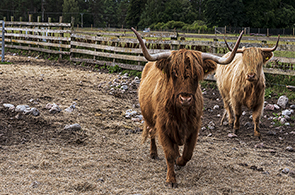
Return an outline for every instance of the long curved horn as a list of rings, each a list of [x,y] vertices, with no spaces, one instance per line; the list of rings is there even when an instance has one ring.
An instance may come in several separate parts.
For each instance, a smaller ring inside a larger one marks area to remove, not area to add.
[[[276,44],[273,48],[261,48],[262,51],[267,52],[271,52],[275,51],[278,45],[280,37],[280,35],[278,35],[278,38]]]
[[[160,59],[164,59],[168,58],[171,54],[171,52],[164,52],[156,54],[149,54],[149,53],[139,33],[132,27],[131,30],[134,32],[138,39],[142,49],[144,57],[149,61],[155,61]]]
[[[202,57],[203,61],[205,59],[211,59],[217,63],[223,65],[229,64],[233,59],[234,58],[236,53],[241,39],[243,35],[243,31],[242,31],[239,36],[234,48],[229,57],[227,58],[220,57],[215,55],[206,53],[202,53]]]
[[[230,52],[231,50],[232,52],[232,49],[228,44],[225,38],[226,37],[223,37],[226,45]],[[242,49],[237,49],[237,52],[235,53],[243,53],[244,52],[244,48]]]
[[[271,52],[275,50],[276,50],[277,47],[279,42],[280,35],[278,35],[278,38],[276,44],[273,48],[261,48],[262,51],[267,52]],[[224,36],[225,43],[229,50],[232,51],[232,50],[228,44],[225,39],[225,38]],[[238,48],[237,53],[243,53],[244,49],[239,49]]]

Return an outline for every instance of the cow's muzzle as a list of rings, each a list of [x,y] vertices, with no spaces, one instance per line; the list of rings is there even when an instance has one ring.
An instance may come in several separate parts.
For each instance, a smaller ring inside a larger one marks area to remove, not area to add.
[[[249,73],[248,75],[247,73],[247,78],[245,78],[249,81],[254,81],[258,78],[257,77],[255,73]]]
[[[178,100],[181,105],[184,106],[189,106],[191,105],[193,100],[193,96],[192,94],[184,93],[180,93],[178,96]]]

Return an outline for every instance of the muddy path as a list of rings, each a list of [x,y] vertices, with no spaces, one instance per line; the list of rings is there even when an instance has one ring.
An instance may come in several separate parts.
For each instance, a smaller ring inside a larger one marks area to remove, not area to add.
[[[204,113],[202,121],[204,127],[199,136],[192,160],[183,168],[176,173],[179,186],[176,190],[165,187],[166,167],[163,151],[159,148],[160,160],[150,160],[149,155],[149,141],[141,145],[141,133],[142,125],[141,120],[132,117],[126,118],[126,111],[130,109],[140,115],[137,97],[137,85],[133,83],[134,77],[125,78],[118,74],[108,74],[102,71],[95,71],[90,68],[71,65],[67,62],[56,62],[33,58],[12,55],[7,57],[13,64],[0,64],[0,194],[295,194],[295,153],[285,149],[289,146],[295,148],[294,117],[289,118],[290,126],[274,126],[269,117],[280,113],[282,109],[271,111],[265,111],[260,124],[262,139],[253,137],[253,128],[244,124],[251,123],[251,112],[245,110],[245,115],[241,117],[241,128],[236,138],[227,137],[231,130],[230,126],[220,126],[219,123],[223,110],[222,100],[217,89],[208,84],[204,89]],[[40,111],[39,116],[27,115],[17,116],[17,112],[12,112],[2,105],[7,103],[15,105],[25,104]],[[128,89],[124,91],[110,90],[110,83],[115,80],[122,86],[122,82],[127,83]],[[58,105],[63,111],[52,114],[46,107],[48,103]],[[77,131],[64,129],[65,125],[79,123],[82,129]],[[72,112],[65,111],[74,101],[76,106]],[[266,101],[270,103],[276,103],[278,97]],[[207,128],[211,121],[215,124],[214,129]],[[213,109],[217,104],[220,109]]]

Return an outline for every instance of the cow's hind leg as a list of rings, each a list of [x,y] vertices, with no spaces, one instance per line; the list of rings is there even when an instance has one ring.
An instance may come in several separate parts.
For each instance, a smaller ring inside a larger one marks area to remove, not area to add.
[[[157,150],[156,142],[155,138],[151,138],[150,149],[150,157],[153,159],[158,159],[158,155]]]
[[[193,151],[195,147],[197,139],[198,134],[197,130],[195,134],[194,132],[186,141],[186,142],[184,146],[183,155],[181,157],[177,158],[176,163],[179,166],[185,166],[188,161],[191,160],[192,154],[193,156]]]

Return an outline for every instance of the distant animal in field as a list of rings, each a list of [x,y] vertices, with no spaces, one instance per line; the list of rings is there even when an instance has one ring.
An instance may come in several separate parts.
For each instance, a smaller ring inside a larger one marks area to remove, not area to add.
[[[142,135],[144,142],[150,135],[150,157],[154,159],[158,158],[157,148],[155,138],[157,135],[164,151],[167,165],[167,175],[166,184],[171,187],[176,187],[177,185],[175,176],[174,165],[185,166],[192,157],[201,124],[201,120],[203,105],[203,100],[199,82],[208,74],[216,70],[217,63],[226,65],[231,62],[234,57],[242,36],[242,33],[239,37],[232,53],[225,58],[211,54],[198,51],[183,49],[154,54],[149,53],[140,35],[132,28],[138,39],[145,57],[149,61],[145,66],[142,73],[142,78],[138,92],[139,100],[141,111],[145,121]],[[179,152],[179,146],[184,145],[182,157]]]
[[[224,113],[221,120],[221,126],[223,122],[226,115],[227,115],[230,126],[233,124],[234,133],[236,133],[240,127],[239,119],[240,119],[242,112],[242,106],[246,106],[248,109],[252,110],[252,114],[254,126],[254,135],[260,138],[261,134],[259,130],[259,121],[263,112],[265,88],[265,79],[263,69],[264,64],[266,64],[273,55],[273,51],[277,48],[280,36],[279,35],[276,44],[273,48],[260,48],[254,47],[238,49],[235,57],[231,63],[227,66],[217,65],[216,73],[215,75],[218,87],[219,90],[223,99],[224,107]],[[231,55],[231,51],[223,56],[225,58]],[[231,49],[225,40],[225,42],[230,51]]]

